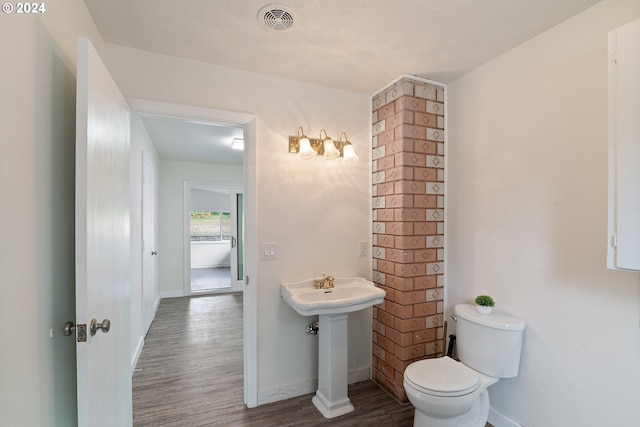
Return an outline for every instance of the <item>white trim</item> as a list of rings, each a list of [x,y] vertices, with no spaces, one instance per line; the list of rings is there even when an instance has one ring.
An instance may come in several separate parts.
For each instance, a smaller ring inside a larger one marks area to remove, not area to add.
[[[155,320],[155,317],[161,301],[161,295],[159,294],[158,293],[155,304],[154,305],[154,312],[153,317]]]
[[[141,337],[136,347],[131,363],[131,372],[133,376],[133,374],[137,365],[142,350],[144,346],[144,337]]]
[[[207,123],[213,122],[234,125],[246,125],[256,118],[254,115],[242,113],[177,104],[146,100],[135,98],[125,98],[132,112],[138,113],[143,116],[147,115],[185,118],[195,122],[201,120]]]
[[[185,296],[182,290],[171,290],[169,291],[161,291],[160,295],[160,299],[170,298],[183,297]]]
[[[258,275],[257,204],[257,116],[245,123],[245,147],[244,166],[245,188],[244,193],[245,233],[244,237],[245,247],[245,274],[246,280],[244,286],[244,397],[245,404],[250,408],[256,407],[258,403],[258,338],[257,334],[258,324],[258,287],[259,279]]]
[[[488,422],[495,427],[521,427],[523,426],[503,415],[491,407],[489,413]]]
[[[415,82],[424,83],[446,88],[447,84],[428,79],[413,75],[407,74],[402,74],[378,90],[373,93],[375,94],[371,96],[374,97],[382,93],[392,87],[397,83],[402,80],[411,80]]]
[[[126,98],[132,112],[173,117],[180,117],[192,120],[198,120],[244,126],[245,130],[244,182],[245,192],[245,274],[252,281],[244,287],[244,302],[243,306],[244,328],[244,401],[249,408],[257,406],[258,398],[258,361],[257,319],[258,283],[257,252],[258,254],[257,234],[257,117],[251,114],[145,100],[134,98]],[[179,295],[168,295],[168,297]]]
[[[448,118],[449,118],[448,109],[449,105],[448,100],[448,85],[443,85],[444,97],[444,186],[444,215],[443,234],[444,238],[443,247],[443,300],[443,325],[447,318],[446,314],[447,312],[449,298],[448,297],[449,278],[448,265],[449,231],[449,208],[448,204],[449,198],[448,189],[450,188],[449,181],[449,127]],[[448,331],[443,331],[447,333],[443,337],[443,354],[446,355],[447,347]]]
[[[364,381],[371,379],[372,373],[372,368],[364,368],[348,372],[348,384],[351,384]]]
[[[258,398],[259,405],[267,404],[313,393],[318,389],[318,380],[316,379],[278,387],[268,390],[260,392]],[[368,380],[370,379],[372,370],[369,367],[348,372],[348,383],[351,384]]]

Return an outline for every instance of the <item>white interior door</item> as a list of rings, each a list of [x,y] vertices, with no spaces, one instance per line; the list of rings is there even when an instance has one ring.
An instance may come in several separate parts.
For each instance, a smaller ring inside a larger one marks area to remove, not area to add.
[[[638,77],[640,73],[640,19],[629,23],[609,33],[609,223],[608,227],[609,239],[607,264],[609,268],[640,271],[640,193],[637,186],[640,181],[640,83]]]
[[[244,269],[244,195],[242,190],[235,190],[231,189],[230,194],[231,199],[230,206],[231,250],[230,255],[231,289],[239,291],[244,289],[244,278],[245,274]]]
[[[130,355],[130,293],[129,162],[130,117],[127,103],[88,39],[78,39],[76,151],[76,295],[77,375],[78,421],[79,427],[96,426],[132,426]],[[110,329],[100,329],[92,335],[91,328],[92,318],[102,323],[103,319],[110,320]],[[85,342],[83,338],[82,325],[86,325]]]
[[[145,336],[153,320],[154,314],[154,308],[156,299],[155,294],[155,259],[157,254],[155,244],[155,232],[154,203],[155,187],[154,172],[152,166],[145,157],[143,152],[142,169],[142,312],[143,334]]]

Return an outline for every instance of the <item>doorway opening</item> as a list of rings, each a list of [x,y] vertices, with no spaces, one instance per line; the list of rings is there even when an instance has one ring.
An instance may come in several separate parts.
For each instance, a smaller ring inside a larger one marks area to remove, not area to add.
[[[235,207],[240,207],[243,214],[238,216],[241,223],[237,228],[241,234],[235,237],[244,244],[238,251],[238,270],[235,278],[242,290],[243,298],[243,387],[244,404],[251,408],[257,407],[257,287],[248,283],[257,283],[257,249],[256,170],[257,118],[250,114],[130,98],[128,101],[131,111],[146,117],[158,117],[182,120],[184,123],[199,124],[217,124],[228,127],[241,128],[243,136],[244,148],[241,178],[232,185],[224,180],[207,181],[199,183],[207,185],[215,184],[216,188],[227,188],[240,194],[236,199]],[[176,249],[172,242],[168,241],[163,242],[161,234],[160,244],[167,252]],[[171,206],[161,207],[159,218],[159,227],[163,226],[162,222]],[[161,177],[158,189],[161,199],[166,189],[162,189],[165,183]],[[166,170],[166,163],[160,158],[162,177]],[[175,138],[173,146],[180,146],[182,138]],[[190,264],[183,264],[182,271],[189,270]],[[178,246],[182,252],[184,248],[178,242]],[[169,258],[168,252],[164,259]],[[184,145],[181,151],[185,152]],[[161,293],[165,290],[161,287]]]
[[[185,224],[185,277],[184,281],[185,295],[195,295],[225,292],[239,292],[243,291],[244,277],[244,197],[242,186],[223,186],[213,183],[206,183],[186,181],[185,186],[185,202],[184,206]]]

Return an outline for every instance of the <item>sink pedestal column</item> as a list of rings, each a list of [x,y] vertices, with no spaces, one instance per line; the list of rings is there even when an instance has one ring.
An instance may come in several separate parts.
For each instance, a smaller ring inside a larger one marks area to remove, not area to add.
[[[348,314],[319,315],[319,350],[318,389],[312,401],[318,410],[327,418],[332,418],[352,412],[354,408],[348,397],[348,337],[347,333],[348,319]]]

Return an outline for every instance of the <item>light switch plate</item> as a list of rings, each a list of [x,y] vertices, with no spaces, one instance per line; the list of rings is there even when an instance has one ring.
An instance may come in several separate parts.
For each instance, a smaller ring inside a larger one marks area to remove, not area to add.
[[[261,245],[261,259],[265,260],[269,260],[276,259],[277,257],[278,247],[278,243],[276,242],[263,242]]]
[[[368,242],[366,241],[360,241],[359,244],[358,251],[358,255],[361,257],[366,257],[368,254]]]

